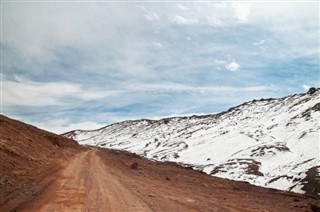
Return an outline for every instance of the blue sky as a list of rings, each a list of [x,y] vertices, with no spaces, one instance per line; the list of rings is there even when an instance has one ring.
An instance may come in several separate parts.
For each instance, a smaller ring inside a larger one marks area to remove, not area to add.
[[[221,112],[245,101],[267,97],[279,97],[291,94],[305,92],[310,86],[319,87],[320,81],[319,1],[292,1],[288,2],[262,1],[220,2],[216,1],[198,2],[194,1],[148,2],[139,1],[131,2],[88,2],[65,1],[55,2],[1,1],[1,113],[38,126],[53,132],[60,133],[75,129],[95,129],[121,120],[147,118],[155,119],[169,116],[212,113]]]

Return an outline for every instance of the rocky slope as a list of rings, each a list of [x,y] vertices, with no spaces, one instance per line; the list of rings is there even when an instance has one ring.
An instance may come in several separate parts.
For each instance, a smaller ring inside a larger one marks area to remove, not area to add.
[[[236,180],[245,181],[255,185],[302,193],[320,194],[319,178],[320,166],[319,152],[320,114],[320,89],[310,89],[308,93],[293,95],[277,99],[263,99],[250,101],[218,114],[202,116],[179,117],[156,120],[144,120],[126,121],[110,125],[100,129],[90,131],[76,130],[63,135],[73,139],[82,144],[129,151],[157,161],[170,161],[202,171],[210,175]]]
[[[11,211],[2,209],[4,204],[7,205],[14,205],[28,200],[35,193],[39,192],[40,186],[37,184],[44,176],[49,175],[57,169],[58,165],[66,162],[75,154],[84,149],[76,141],[51,133],[39,129],[35,127],[7,117],[0,115],[0,211]],[[17,196],[20,197],[11,203],[11,198]]]

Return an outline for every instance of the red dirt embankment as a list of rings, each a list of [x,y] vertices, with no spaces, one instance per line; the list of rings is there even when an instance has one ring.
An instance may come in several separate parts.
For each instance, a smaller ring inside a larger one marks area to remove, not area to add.
[[[153,162],[127,152],[94,148],[81,148],[72,141],[66,140],[57,146],[55,142],[51,143],[52,139],[46,140],[46,136],[35,136],[30,140],[37,139],[37,144],[29,143],[32,147],[32,152],[28,151],[23,152],[19,147],[3,142],[5,136],[1,136],[1,154],[10,161],[10,165],[5,166],[2,158],[0,168],[6,167],[7,180],[0,186],[8,190],[0,190],[1,200],[0,211],[8,211],[12,210],[19,211],[318,211],[320,207],[320,198],[252,186],[247,183],[233,181],[211,177],[203,173],[184,168],[172,163],[165,163]],[[20,135],[9,139],[26,140],[31,134],[21,133],[31,129],[38,133],[34,127],[17,125],[21,128],[13,134],[19,131]],[[47,160],[37,148],[46,154],[50,156]],[[7,169],[17,166],[21,169],[13,171]],[[12,154],[7,153],[9,147],[14,149]],[[29,182],[26,187],[22,186],[24,182]],[[36,157],[40,156],[41,160],[35,161]],[[50,165],[48,169],[43,160]],[[8,181],[13,182],[10,188]],[[10,193],[10,189],[18,190]],[[22,175],[16,173],[22,170]],[[9,191],[9,197],[4,193]],[[1,124],[9,121],[5,119]],[[60,155],[58,157],[49,155]],[[28,169],[22,166],[27,165]],[[3,175],[1,171],[1,180]]]
[[[60,168],[62,164],[66,164],[77,153],[84,150],[85,148],[78,145],[78,143],[70,139],[41,130],[35,127],[9,118],[2,115],[0,115],[0,211],[6,211],[12,207],[10,205],[14,206],[28,200],[36,193],[42,189],[38,182],[46,176],[54,172]],[[13,197],[15,201],[10,201]]]

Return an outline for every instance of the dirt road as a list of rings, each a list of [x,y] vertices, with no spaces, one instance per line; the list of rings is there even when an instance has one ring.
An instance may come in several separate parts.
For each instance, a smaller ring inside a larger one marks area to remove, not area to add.
[[[23,211],[151,211],[145,203],[120,183],[118,179],[113,176],[108,170],[106,166],[96,154],[97,149],[92,149],[92,150],[78,154],[64,170],[57,180],[53,183],[43,192],[31,202],[26,205],[23,209]]]
[[[61,170],[49,175],[40,182],[42,189],[25,202],[14,207],[14,211],[106,211],[200,211],[317,211],[311,208],[319,206],[319,198],[314,198],[301,195],[253,186],[246,183],[232,181],[211,177],[203,173],[184,168],[172,163],[161,163],[150,161],[130,153],[113,150],[91,148],[87,151],[80,152],[67,162]]]

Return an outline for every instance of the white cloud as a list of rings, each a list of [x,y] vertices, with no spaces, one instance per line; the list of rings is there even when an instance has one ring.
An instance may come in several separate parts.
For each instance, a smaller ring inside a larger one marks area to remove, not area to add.
[[[227,62],[224,60],[215,59],[214,62],[217,64],[221,64],[219,65],[224,64]]]
[[[238,70],[240,67],[240,65],[234,61],[225,66],[227,70],[234,72]]]
[[[177,10],[176,5],[150,3],[139,6],[129,4],[87,3],[56,3],[52,4],[8,3],[3,4],[3,43],[17,50],[17,54],[21,54],[28,60],[32,62],[35,56],[41,57],[41,61],[48,60],[54,60],[55,55],[54,51],[63,47],[69,47],[77,49],[85,48],[89,46],[102,46],[108,43],[120,43],[125,39],[121,34],[126,35],[131,40],[140,39],[141,34],[137,33],[141,30],[154,30],[148,28],[141,22],[141,18],[149,20],[160,20],[156,22],[160,27],[168,25],[167,21],[172,21],[178,24],[207,24],[215,26],[232,26],[237,23],[249,21],[260,26],[263,22],[262,26],[272,30],[279,30],[279,27],[296,25],[301,22],[306,23],[318,23],[318,5],[314,5],[310,3],[257,3],[203,2],[188,2],[181,4],[178,8],[189,8],[188,11]],[[118,29],[124,29],[127,31],[119,33]],[[136,57],[132,53],[130,57]]]
[[[156,41],[152,42],[152,43],[155,47],[162,48],[164,46],[159,42],[154,42]]]
[[[102,91],[96,91],[85,89],[83,89],[80,85],[66,82],[38,82],[32,81],[18,77],[16,77],[14,81],[8,80],[4,78],[2,80],[2,105],[5,106],[17,105],[18,106],[39,106],[58,105],[62,105],[70,99],[76,99],[86,101],[100,99],[113,94]]]
[[[254,42],[253,45],[260,46],[264,44],[265,42],[265,40],[261,40],[258,42]]]
[[[301,87],[303,87],[303,89],[307,91],[308,90],[312,87],[306,84],[305,84]]]
[[[312,23],[318,23],[319,2],[313,1],[315,2],[309,1],[310,2],[293,1],[287,2],[283,1],[275,2],[271,2],[263,1],[265,2],[254,3],[248,4],[250,3],[245,3],[250,9],[250,17],[252,16],[251,20],[257,23],[265,23],[273,25],[274,24],[281,26],[291,25],[302,24],[307,22]]]
[[[258,47],[259,49],[264,50],[266,49],[265,44],[265,40],[261,40],[257,42],[252,43],[254,44],[253,45]]]
[[[207,19],[210,25],[217,27],[224,25],[224,22],[218,18],[217,17],[213,17],[209,16],[208,18],[207,16]]]
[[[237,18],[240,23],[244,23],[247,22],[250,14],[250,5],[246,3],[236,3],[233,5],[235,9],[235,14]]]
[[[144,16],[146,20],[147,19],[149,21],[155,21],[160,19],[160,18],[159,14],[154,11],[152,11],[148,9],[144,6],[140,5],[136,5],[136,7],[144,11],[145,12]]]
[[[94,122],[90,121],[80,122],[73,123],[75,122],[70,122],[70,120],[64,119],[49,119],[51,120],[43,121],[37,121],[35,122],[31,121],[27,121],[27,122],[40,128],[54,133],[60,134],[68,132],[74,130],[78,129],[87,130],[93,130],[101,128],[107,125],[108,124],[101,124]]]
[[[87,122],[72,123],[64,125],[58,125],[57,124],[56,129],[52,128],[54,130],[58,133],[62,133],[77,129],[88,130],[93,130],[101,128],[105,126],[104,124],[101,124],[94,122],[87,121]]]
[[[158,14],[154,12],[149,12],[151,13],[145,14],[145,18],[149,21],[153,21],[161,19],[160,18]]]
[[[53,2],[53,4],[43,3],[17,2],[3,2],[2,27],[2,43],[16,50],[16,53],[28,62],[33,63],[35,58],[41,58],[41,60],[51,61],[56,59],[55,51],[65,48],[72,48],[78,50],[87,50],[88,47],[94,47],[103,45],[109,43],[119,43],[124,39],[120,36],[119,28],[127,30],[123,34],[132,39],[137,39],[132,32],[139,27],[144,27],[141,23],[141,12],[133,9],[131,4],[122,4],[100,3],[88,2],[84,3],[78,2]],[[142,12],[146,19],[153,20],[161,18],[157,13],[147,10],[147,12]]]
[[[184,11],[188,11],[189,9],[189,8],[183,5],[179,4],[177,6],[178,9]]]
[[[173,23],[174,22],[181,25],[189,25],[196,24],[200,21],[196,18],[188,18],[190,19],[181,16],[179,15],[175,15],[173,19]]]

